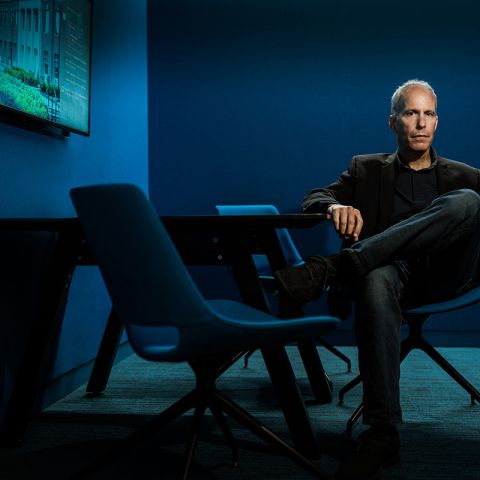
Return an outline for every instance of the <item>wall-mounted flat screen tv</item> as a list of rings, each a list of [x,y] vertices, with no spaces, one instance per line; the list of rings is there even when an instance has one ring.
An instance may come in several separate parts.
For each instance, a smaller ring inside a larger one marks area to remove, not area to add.
[[[0,0],[0,108],[3,113],[20,115],[24,119],[60,128],[64,132],[74,132],[86,135],[90,135],[90,90],[91,24],[92,7],[91,0]]]

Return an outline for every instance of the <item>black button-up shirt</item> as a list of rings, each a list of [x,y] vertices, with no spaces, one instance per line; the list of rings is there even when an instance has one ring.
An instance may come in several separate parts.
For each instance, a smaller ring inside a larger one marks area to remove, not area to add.
[[[392,225],[402,220],[407,218],[428,206],[438,195],[436,168],[437,161],[435,156],[432,159],[432,163],[429,167],[417,171],[410,168],[403,164],[397,156],[396,162],[397,174],[394,195],[393,206],[390,224]]]

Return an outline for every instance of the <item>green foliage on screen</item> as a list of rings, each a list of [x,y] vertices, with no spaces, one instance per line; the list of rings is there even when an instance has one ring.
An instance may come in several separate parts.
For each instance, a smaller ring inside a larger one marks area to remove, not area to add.
[[[0,93],[1,93],[12,100],[17,108],[27,113],[44,118],[48,118],[48,111],[44,99],[38,89],[35,88],[28,85],[18,78],[16,78],[4,73],[0,73]]]

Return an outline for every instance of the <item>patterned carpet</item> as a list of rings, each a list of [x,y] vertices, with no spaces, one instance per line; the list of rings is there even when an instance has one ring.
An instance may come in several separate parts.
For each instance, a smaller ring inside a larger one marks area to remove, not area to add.
[[[26,442],[16,450],[0,450],[0,478],[5,480],[26,479],[65,479],[98,456],[116,446],[131,432],[193,387],[193,376],[188,367],[182,364],[150,364],[133,355],[115,366],[106,394],[95,398],[87,398],[82,387],[55,404],[34,419],[29,430]],[[480,405],[471,405],[469,396],[451,379],[421,352],[413,352],[402,366],[402,403],[404,410],[404,422],[400,427],[402,443],[402,462],[384,471],[384,480],[425,480],[480,479]],[[230,466],[230,452],[208,411],[190,479],[253,479],[305,479],[312,478],[289,460],[278,455],[267,446],[233,422],[229,422],[240,447],[240,468]],[[190,413],[119,457],[88,478],[97,479],[135,479],[154,478],[167,480],[178,478],[182,463],[183,445],[191,419]],[[257,351],[246,370],[239,361],[218,382],[219,388],[288,441],[287,428],[276,404],[261,356]],[[344,435],[345,423],[359,402],[362,387],[358,387],[347,395],[343,406],[337,405],[336,396],[331,404],[307,407],[324,452],[318,463],[332,473],[351,445]],[[480,388],[480,349],[443,348],[439,350],[475,385]],[[345,364],[325,350],[320,349],[323,362],[333,381],[335,393],[356,374],[346,372]],[[311,399],[305,373],[295,347],[287,348],[306,400]],[[354,347],[343,347],[343,351],[355,362],[356,352]],[[353,431],[355,437],[364,427],[358,424]]]

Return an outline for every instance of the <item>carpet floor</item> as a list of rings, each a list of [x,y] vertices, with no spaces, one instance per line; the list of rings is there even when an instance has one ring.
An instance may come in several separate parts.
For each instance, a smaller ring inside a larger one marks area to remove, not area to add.
[[[24,444],[13,450],[0,450],[0,480],[66,479],[100,455],[120,445],[126,436],[191,389],[194,385],[193,374],[186,364],[152,364],[132,355],[115,366],[106,392],[100,396],[89,398],[81,387],[36,416],[31,423]],[[422,353],[414,351],[402,365],[401,387],[404,422],[400,427],[402,446],[402,462],[385,470],[384,480],[480,480],[480,405],[471,405],[469,395]],[[191,479],[269,480],[313,478],[289,460],[281,456],[233,421],[228,421],[240,447],[240,467],[235,469],[230,464],[231,454],[208,410],[191,473]],[[89,478],[96,479],[177,479],[181,470],[183,447],[192,416],[190,412],[141,443],[119,455]],[[332,473],[349,450],[350,442],[344,434],[346,422],[361,399],[361,385],[347,394],[343,406],[338,406],[337,391],[355,376],[356,370],[348,374],[344,363],[320,347],[323,364],[334,383],[334,401],[327,405],[309,405],[308,409],[323,452],[318,464]],[[239,362],[231,367],[218,381],[219,388],[269,427],[288,441],[288,430],[274,397],[260,352],[254,352],[247,369]],[[442,348],[441,352],[476,386],[480,387],[480,349],[466,348]],[[306,401],[311,398],[308,381],[296,348],[288,346],[288,352]],[[356,363],[356,348],[345,346],[342,350]],[[354,429],[354,437],[365,428],[359,423]]]

